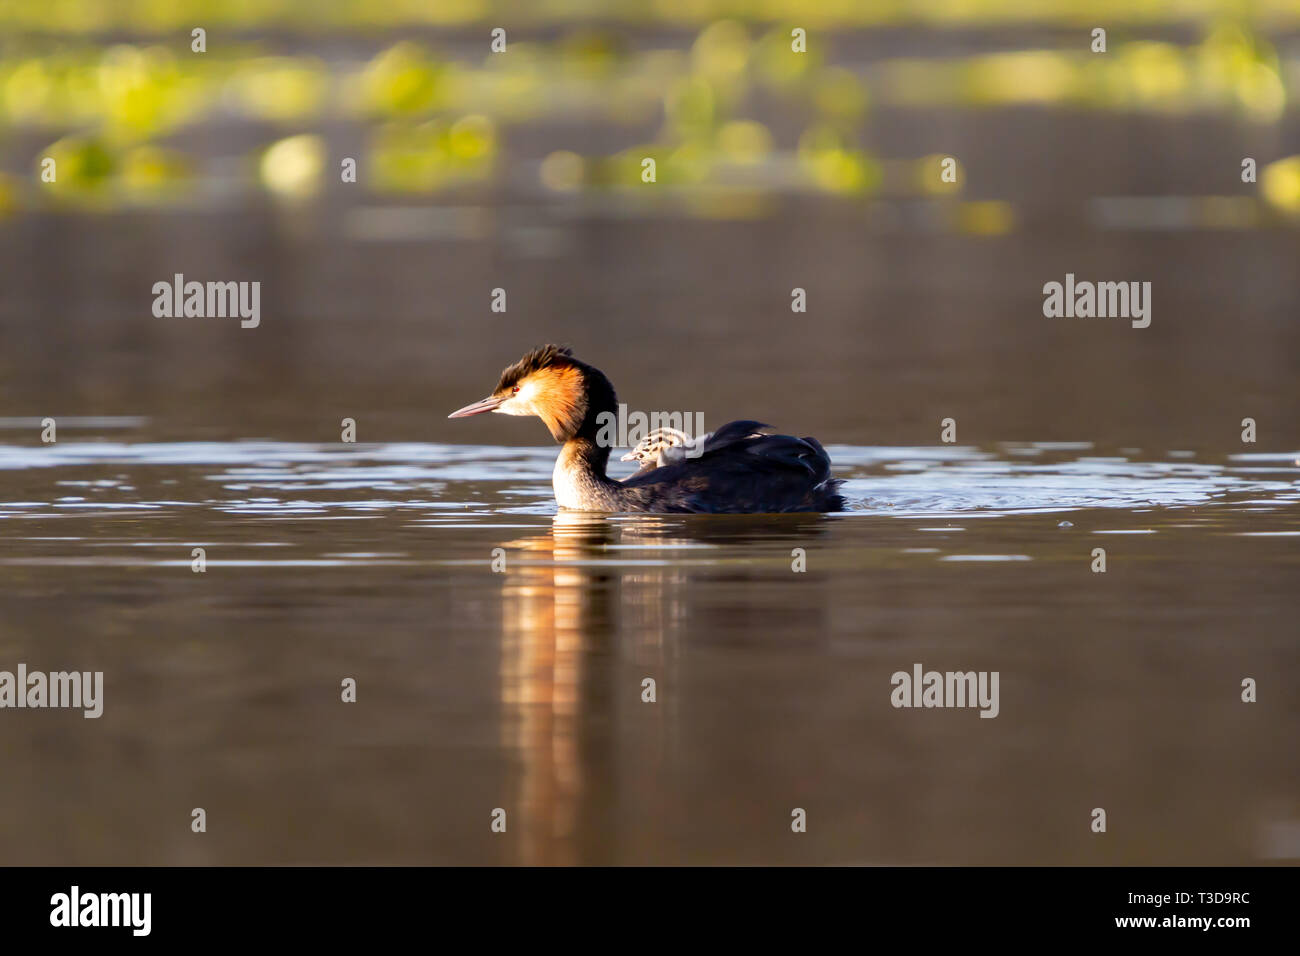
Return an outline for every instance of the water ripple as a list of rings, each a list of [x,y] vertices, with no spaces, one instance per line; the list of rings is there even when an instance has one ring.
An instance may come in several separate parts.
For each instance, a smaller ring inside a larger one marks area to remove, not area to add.
[[[247,441],[168,443],[70,442],[37,446],[0,445],[0,470],[14,476],[54,468],[63,473],[49,487],[84,489],[87,496],[34,495],[40,481],[26,480],[10,502],[0,502],[0,517],[43,516],[78,510],[100,515],[121,510],[140,512],[198,504],[231,514],[289,518],[356,517],[402,509],[414,511],[431,523],[440,509],[470,522],[485,514],[544,514],[554,510],[550,481],[556,448],[403,443],[358,445]],[[1273,506],[1300,501],[1300,452],[1234,454],[1221,461],[1190,460],[1184,452],[1168,452],[1154,461],[1100,453],[1088,442],[1004,443],[991,450],[966,446],[896,447],[830,446],[837,476],[843,477],[853,513],[907,517],[1049,513],[1099,507],[1137,511],[1228,503]],[[198,495],[188,502],[173,487],[165,498],[151,499],[146,492],[151,485],[197,480],[221,487],[221,493]],[[617,478],[632,471],[615,462],[612,472]],[[111,467],[117,473],[110,479],[94,470]]]

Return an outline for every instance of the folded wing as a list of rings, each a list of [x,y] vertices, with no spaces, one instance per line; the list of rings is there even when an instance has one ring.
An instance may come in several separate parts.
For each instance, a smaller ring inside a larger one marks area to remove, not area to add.
[[[759,429],[771,427],[755,421],[743,420],[725,424],[705,439],[702,453],[693,458],[687,455],[628,478],[624,484],[629,495],[656,501],[656,510],[683,513],[751,513],[755,512],[842,511],[844,502],[837,490],[841,482],[830,477],[830,458],[816,439],[762,434]]]

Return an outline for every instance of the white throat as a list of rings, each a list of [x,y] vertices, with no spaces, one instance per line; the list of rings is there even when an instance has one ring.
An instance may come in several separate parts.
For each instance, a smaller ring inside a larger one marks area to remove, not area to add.
[[[553,473],[553,490],[558,507],[562,509],[583,510],[578,477],[578,470],[566,461],[567,456],[563,449],[557,459]]]

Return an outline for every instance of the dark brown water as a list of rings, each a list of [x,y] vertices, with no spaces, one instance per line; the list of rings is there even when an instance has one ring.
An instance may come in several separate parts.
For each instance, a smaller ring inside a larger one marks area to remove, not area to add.
[[[14,863],[595,863],[1240,862],[1295,858],[1296,796],[1295,620],[1300,471],[1292,455],[1241,455],[1218,461],[1150,453],[1104,454],[1086,445],[902,448],[831,447],[855,507],[838,516],[718,517],[555,515],[549,492],[551,449],[430,445],[378,446],[60,441],[0,448],[1,662],[37,669],[104,670],[105,709],[98,721],[68,711],[8,710],[0,714],[0,750],[11,768],[0,784],[0,849]],[[891,707],[891,673],[925,668],[1000,672],[1000,713]],[[1089,832],[1092,808],[1108,810],[1108,834]],[[190,833],[191,808],[207,810],[209,833]],[[1240,702],[1242,678],[1258,681],[1259,703]],[[808,833],[790,833],[792,809],[808,811]],[[340,702],[342,678],[357,680],[357,703]],[[507,810],[507,833],[490,832],[493,809]],[[1093,548],[1107,549],[1107,572],[1091,572]],[[191,570],[193,547],[206,549],[206,572]],[[792,571],[792,549],[804,549],[807,571]],[[642,702],[645,677],[656,680],[656,702]]]
[[[174,220],[32,220],[8,234],[0,478],[0,668],[103,670],[106,711],[97,721],[66,711],[0,711],[0,752],[17,772],[0,774],[0,859],[17,863],[757,863],[1236,863],[1300,857],[1296,623],[1300,485],[1294,232],[1111,234],[1045,226],[994,241],[876,230],[871,218],[824,210],[764,223],[573,222],[542,208],[512,218],[551,230],[547,258],[523,256],[507,220],[489,241],[374,243],[290,238],[268,219],[251,249],[228,237],[235,220],[212,219],[219,240],[204,243]],[[449,423],[446,413],[488,392],[501,366],[542,340],[567,341],[610,374],[632,408],[702,411],[707,425],[750,416],[826,442],[855,510],[827,518],[556,518],[549,483],[554,452],[538,422],[492,416]],[[262,327],[152,319],[148,285],[173,271],[239,278],[258,260],[268,282]],[[1066,274],[1154,280],[1153,324],[1043,318],[1041,284]],[[1000,713],[891,707],[892,673],[925,669],[1000,672]],[[789,287],[809,288],[810,315],[790,316]],[[488,313],[489,289],[506,282],[511,313]],[[59,419],[58,444],[40,444],[40,417]],[[356,419],[360,445],[339,444],[342,418]],[[1260,441],[1242,444],[1240,419],[1257,419]],[[957,444],[939,443],[942,418],[957,419]],[[190,832],[192,808],[208,811],[208,833]],[[792,809],[808,811],[807,833],[790,833]],[[1089,831],[1095,807],[1108,812],[1106,835]],[[1258,682],[1258,703],[1240,701],[1242,679]],[[507,834],[490,832],[493,809],[507,810]],[[345,677],[358,681],[357,703],[340,702]],[[191,571],[192,548],[206,548],[207,572]],[[1107,572],[1092,573],[1093,548],[1107,549]],[[657,702],[641,702],[644,678],[657,681]]]

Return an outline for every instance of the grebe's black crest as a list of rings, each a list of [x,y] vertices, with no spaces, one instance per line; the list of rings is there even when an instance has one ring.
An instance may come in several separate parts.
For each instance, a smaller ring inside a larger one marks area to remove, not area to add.
[[[512,388],[527,377],[544,369],[559,365],[570,366],[577,364],[572,358],[572,351],[570,347],[551,344],[546,344],[529,352],[518,361],[505,368],[502,372],[495,390],[499,391]]]
[[[768,426],[749,420],[730,422],[704,438],[680,443],[674,438],[655,452],[659,467],[647,467],[621,483],[604,474],[611,449],[600,441],[604,415],[617,415],[617,399],[612,386],[601,371],[578,360],[567,347],[544,344],[504,370],[491,396],[452,413],[449,417],[466,417],[486,412],[541,417],[555,439],[564,443],[552,479],[560,508],[610,512],[717,513],[829,512],[843,510],[844,500],[838,492],[841,481],[830,477],[831,461],[817,439],[761,434]]]

